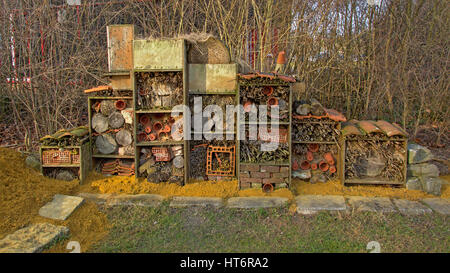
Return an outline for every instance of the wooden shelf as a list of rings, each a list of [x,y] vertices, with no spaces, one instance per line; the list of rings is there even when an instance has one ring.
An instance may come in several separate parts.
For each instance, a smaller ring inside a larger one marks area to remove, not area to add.
[[[268,165],[285,166],[289,166],[291,165],[287,162],[275,162],[271,161],[273,162],[252,162],[254,163],[246,162],[240,162],[240,165]]]
[[[319,141],[292,141],[293,144],[338,144],[337,140],[336,142]]]
[[[172,113],[173,110],[171,109],[150,109],[148,110],[136,110],[136,113],[139,114],[146,114],[157,113],[155,114],[160,113]],[[182,113],[182,111],[177,111],[177,113]]]
[[[279,122],[275,121],[275,122],[270,121],[264,122],[250,122],[246,121],[245,124],[246,125],[273,125],[271,124],[276,125],[289,125],[289,122]]]
[[[152,69],[134,69],[133,71],[138,73],[143,72],[183,72],[183,69],[181,68],[156,68]]]
[[[52,168],[58,167],[62,168],[69,167],[78,167],[76,168],[80,167],[80,164],[45,164],[47,165],[42,165],[43,168],[49,167]]]
[[[189,95],[230,95],[235,96],[236,94],[236,92],[222,91],[205,91],[189,91]]]
[[[132,97],[107,97],[103,96],[99,97],[93,96],[88,98],[91,100],[106,100],[108,99],[113,100],[124,99],[131,100],[134,98]]]
[[[144,142],[136,143],[136,146],[142,147],[143,146],[156,146],[173,145],[184,145],[184,141],[183,140],[181,141],[158,141]]]
[[[273,83],[266,84],[262,83],[252,84],[247,84],[239,83],[240,86],[245,86],[256,87],[273,86],[290,87],[290,83],[273,84]]]
[[[134,159],[134,155],[123,155],[109,154],[105,155],[101,154],[95,154],[91,156],[95,158],[109,158],[116,159],[114,158],[121,159]]]
[[[116,76],[130,76],[130,71],[110,71],[112,72],[108,72],[101,74],[105,77]]]

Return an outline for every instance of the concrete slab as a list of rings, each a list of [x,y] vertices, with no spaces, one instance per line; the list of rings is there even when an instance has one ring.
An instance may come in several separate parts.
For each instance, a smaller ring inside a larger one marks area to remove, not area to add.
[[[352,207],[358,211],[365,211],[376,212],[389,213],[397,211],[395,207],[389,198],[385,197],[369,197],[351,196],[346,197],[348,198],[349,203]]]
[[[52,219],[59,220],[65,220],[83,203],[84,199],[80,197],[56,194],[51,202],[48,203],[41,208],[40,207],[39,214],[40,216]]]
[[[277,207],[281,207],[287,204],[288,200],[288,198],[278,197],[234,197],[227,200],[227,207],[230,208],[264,208]]]
[[[345,211],[347,208],[344,196],[326,195],[303,195],[295,198],[297,206],[297,213],[307,215],[316,213],[320,211]]]
[[[224,206],[224,202],[222,198],[218,197],[193,197],[177,196],[172,198],[172,200],[169,206],[172,207],[188,207],[192,206],[201,207],[206,207],[210,206],[212,207],[219,208]]]
[[[77,196],[81,197],[88,201],[94,202],[98,204],[103,204],[107,202],[107,200],[113,196],[112,194],[106,194],[88,193],[79,193]]]
[[[393,199],[393,202],[397,208],[400,212],[400,213],[408,215],[417,215],[429,213],[432,213],[432,210],[429,208],[416,201],[412,201],[404,199]]]
[[[429,206],[433,210],[441,214],[448,215],[450,215],[450,199],[446,198],[429,198],[421,200],[422,202],[423,203]]]
[[[106,205],[111,206],[126,206],[133,205],[137,206],[156,207],[160,205],[164,199],[164,197],[160,195],[152,194],[139,194],[135,195],[115,195],[107,199]]]
[[[33,224],[17,231],[12,234],[6,236],[4,239],[0,240],[0,253],[33,253],[40,252],[48,246],[57,241],[59,238],[64,237],[69,235],[69,228],[62,226],[57,226],[47,223],[39,223],[37,224]]]

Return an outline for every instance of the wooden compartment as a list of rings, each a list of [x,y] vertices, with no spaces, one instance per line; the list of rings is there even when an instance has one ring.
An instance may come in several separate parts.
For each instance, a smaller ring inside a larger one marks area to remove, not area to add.
[[[44,175],[56,175],[56,172],[60,170],[68,170],[83,183],[92,167],[92,162],[88,138],[85,138],[79,146],[68,146],[64,147],[52,146],[40,146],[41,172]]]
[[[342,124],[342,135],[339,143],[342,149],[341,156],[341,160],[340,177],[344,185],[357,184],[387,184],[404,186],[406,182],[407,160],[407,135],[399,126],[383,121],[353,121]]]

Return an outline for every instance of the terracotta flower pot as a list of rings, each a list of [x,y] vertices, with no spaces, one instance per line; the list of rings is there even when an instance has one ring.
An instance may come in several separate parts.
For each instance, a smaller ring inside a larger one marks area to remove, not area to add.
[[[303,171],[304,170],[310,169],[311,166],[309,161],[305,160],[301,162],[300,167]]]
[[[316,143],[310,143],[312,144],[308,144],[308,150],[314,153],[315,151],[316,153],[319,149],[319,145]]]
[[[145,133],[149,134],[150,132],[151,134],[152,129],[151,125],[147,125],[145,128]]]
[[[273,97],[269,98],[267,101],[267,105],[270,106],[275,106],[279,104],[279,102],[277,98]]]
[[[124,110],[126,107],[126,102],[123,100],[117,100],[115,103],[115,108],[118,110]]]
[[[148,135],[147,138],[148,141],[154,141],[156,139],[156,135],[153,133],[152,133]]]
[[[140,124],[144,125],[145,126],[150,123],[150,117],[147,115],[143,115],[141,116],[140,116],[139,120]]]
[[[299,167],[297,160],[294,160],[292,164],[292,170],[296,171],[297,169],[298,171]]]
[[[319,168],[321,171],[326,172],[329,168],[329,164],[327,162],[323,161],[322,160],[319,164]]]
[[[316,170],[318,168],[318,164],[316,163],[312,163],[311,165],[311,169],[314,170]]]
[[[332,153],[329,152],[324,154],[324,158],[329,165],[334,165],[335,163],[334,157],[333,157]]]
[[[264,183],[262,188],[263,192],[268,193],[273,192],[274,188],[272,184],[268,183],[265,184]]]
[[[313,152],[309,151],[307,151],[306,157],[308,161],[312,161],[314,159]]]
[[[147,134],[144,132],[142,132],[137,135],[138,141],[139,142],[144,142],[147,138]]]
[[[336,172],[337,171],[335,165],[331,165],[329,168],[329,172],[332,174]]]
[[[159,132],[162,128],[163,126],[161,122],[155,122],[153,125],[153,129],[155,132]]]
[[[272,86],[265,86],[263,89],[263,94],[267,96],[271,96],[272,95],[274,90]]]

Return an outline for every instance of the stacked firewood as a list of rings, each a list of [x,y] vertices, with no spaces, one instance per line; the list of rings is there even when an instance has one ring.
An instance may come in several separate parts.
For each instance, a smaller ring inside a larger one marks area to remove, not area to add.
[[[136,74],[136,84],[138,96],[137,99],[137,104],[139,109],[170,109],[175,106],[183,103],[183,76],[181,72],[141,72]]]
[[[132,132],[133,124],[133,111],[130,107],[133,101],[129,100],[114,100],[106,99],[104,100],[98,100],[91,106],[94,113],[91,122],[93,132],[92,134],[95,145],[94,148],[94,154],[98,153],[105,154],[134,155],[133,136]]]

